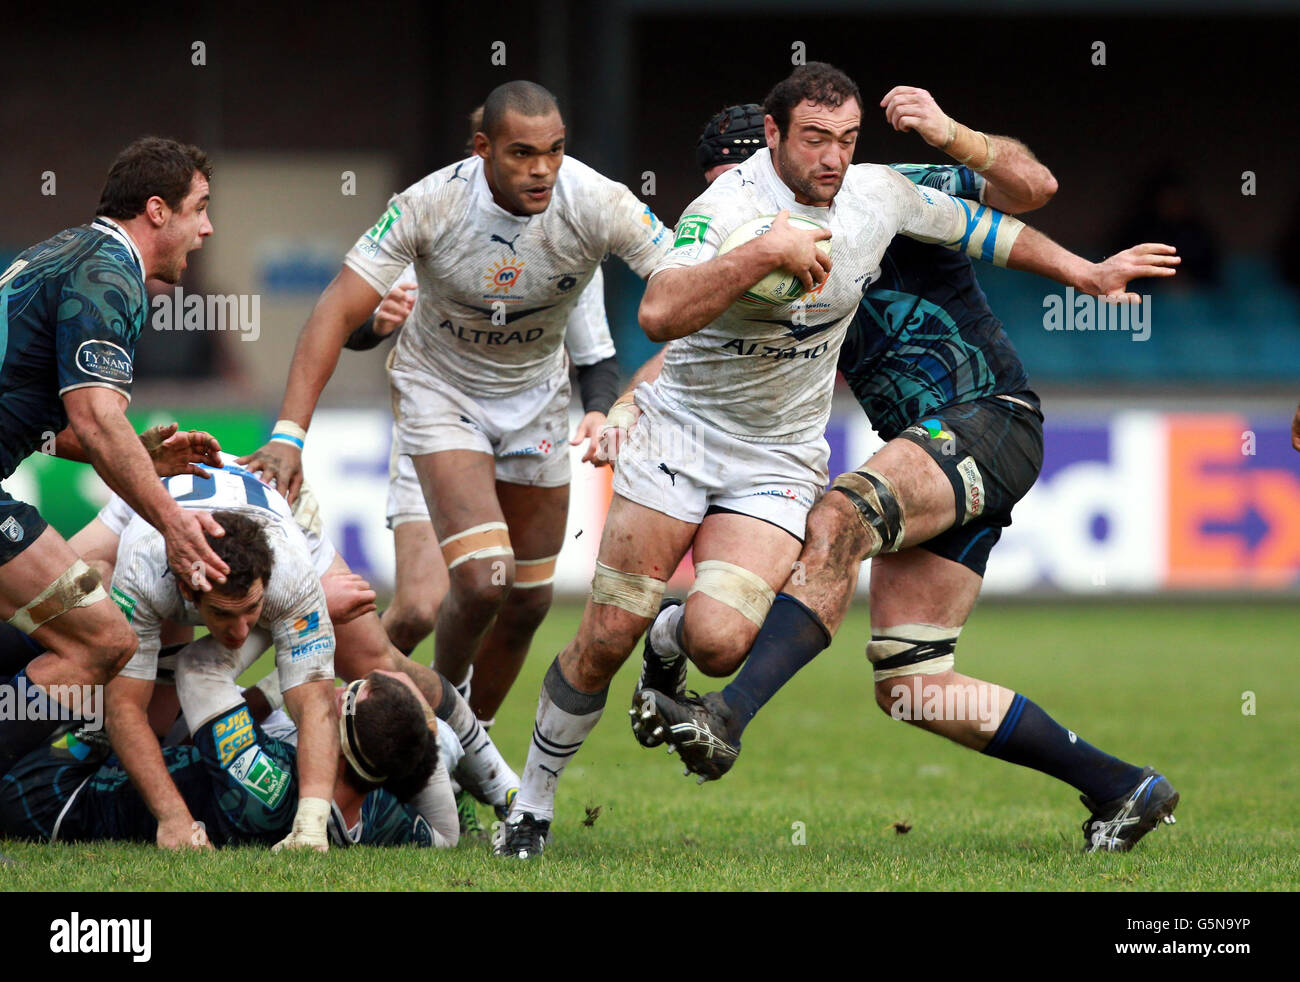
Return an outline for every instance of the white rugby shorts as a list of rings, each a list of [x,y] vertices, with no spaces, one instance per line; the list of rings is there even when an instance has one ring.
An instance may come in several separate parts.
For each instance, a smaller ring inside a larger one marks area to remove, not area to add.
[[[637,406],[643,410],[618,456],[613,485],[613,492],[646,507],[682,521],[698,525],[711,509],[734,512],[772,523],[803,541],[807,513],[823,492],[828,480],[829,447],[824,437],[794,445],[751,443],[720,431],[662,397],[653,384],[641,384],[634,395]]]

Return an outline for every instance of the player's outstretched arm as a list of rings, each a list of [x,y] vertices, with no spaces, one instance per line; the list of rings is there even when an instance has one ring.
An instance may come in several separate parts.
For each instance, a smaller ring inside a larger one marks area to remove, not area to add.
[[[275,431],[269,442],[252,454],[239,458],[239,463],[268,483],[272,482],[292,505],[302,481],[301,457],[303,440],[321,393],[336,367],[344,343],[351,332],[369,317],[379,303],[380,295],[356,272],[345,265],[322,294],[300,333],[288,375],[288,380]]]
[[[294,686],[283,693],[286,708],[297,724],[299,731],[297,762],[299,785],[298,809],[291,834],[275,846],[275,851],[285,848],[310,848],[322,852],[328,851],[327,824],[338,766],[339,750],[338,722],[332,699],[334,686],[332,680],[316,680]]]
[[[1140,303],[1140,296],[1126,289],[1130,280],[1149,277],[1166,277],[1175,275],[1177,265],[1181,260],[1174,246],[1156,243],[1141,244],[1114,255],[1100,263],[1093,263],[1071,252],[1030,226],[1025,226],[1012,247],[1007,263],[1009,267],[1047,277],[1084,293],[1123,303]]]
[[[664,269],[649,280],[637,317],[645,333],[653,341],[662,342],[684,337],[701,329],[716,319],[746,291],[775,269],[787,269],[796,274],[809,292],[824,280],[831,267],[831,258],[816,248],[816,242],[831,238],[830,229],[803,230],[789,226],[788,211],[782,210],[773,222],[769,232],[738,248],[697,265]]]
[[[989,184],[983,199],[991,206],[1011,214],[1037,209],[1046,204],[1057,191],[1057,182],[1050,170],[1040,162],[1023,143],[1010,137],[990,135],[975,131],[951,118],[942,110],[929,92],[916,86],[893,87],[880,102],[890,124],[898,131],[914,131],[931,146],[941,150],[982,175]]]
[[[180,508],[158,479],[153,462],[140,439],[124,415],[125,397],[115,390],[97,385],[69,390],[63,397],[71,426],[88,459],[111,489],[164,536],[170,566],[177,576],[200,589],[210,589],[210,581],[224,583],[229,568],[213,551],[204,537],[205,532],[217,536],[224,534],[219,524],[209,514]]]
[[[156,841],[159,848],[174,849],[191,847],[212,848],[200,826],[195,822],[187,805],[169,774],[159,742],[148,723],[148,705],[154,686],[154,681],[118,676],[109,683],[106,693],[106,725],[114,750],[145,803],[158,822]]]

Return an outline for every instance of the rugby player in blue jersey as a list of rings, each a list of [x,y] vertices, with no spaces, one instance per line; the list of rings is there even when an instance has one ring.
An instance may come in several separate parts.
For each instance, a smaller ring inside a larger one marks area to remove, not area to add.
[[[456,846],[459,837],[456,810],[446,769],[462,751],[454,735],[441,726],[436,737],[425,724],[430,710],[416,686],[403,674],[378,671],[334,692],[341,750],[326,828],[331,846],[374,845]],[[275,845],[291,834],[299,799],[297,732],[282,712],[261,720],[232,679],[210,677],[197,680],[206,690],[205,701],[225,708],[195,728],[192,744],[167,746],[161,751],[168,771],[194,820],[193,845]],[[0,836],[45,841],[156,841],[159,824],[118,757],[110,755],[107,739],[79,730],[46,743],[0,774]],[[182,649],[180,659],[195,654]]]
[[[724,689],[697,699],[685,694],[686,652],[705,675],[729,676],[740,660],[700,653],[682,633],[681,605],[670,599],[648,635],[642,678],[630,713],[638,739],[649,747],[667,740],[701,780],[720,778],[736,762],[744,727],[785,682],[827,646],[848,611],[861,561],[871,558],[870,601],[872,636],[866,651],[874,669],[877,703],[887,713],[983,753],[1045,772],[1078,788],[1091,814],[1083,826],[1086,850],[1124,851],[1163,820],[1170,822],[1179,795],[1160,774],[1110,756],[1084,742],[1021,694],[953,671],[955,644],[978,596],[989,552],[1011,520],[1011,507],[1030,489],[1042,465],[1042,413],[1019,357],[989,306],[965,254],[899,236],[884,254],[881,278],[869,285],[841,350],[839,368],[886,445],[858,470],[838,478],[809,514],[805,544],[793,574],[775,600],[738,676]],[[926,90],[899,85],[880,101],[890,123],[900,131],[913,131],[960,162],[962,166],[896,165],[910,180],[1011,213],[1042,207],[1057,189],[1051,173],[1019,141],[975,132],[948,117]],[[764,109],[751,105],[726,109],[711,120],[699,144],[699,161],[710,181],[767,144]],[[1177,258],[1170,247],[1147,243],[1088,269],[1083,259],[1073,277],[1096,293],[1136,301],[1123,287],[1129,278],[1172,275]],[[608,416],[614,425],[635,417],[625,395]]]
[[[229,572],[208,545],[203,533],[222,534],[210,516],[180,508],[157,479],[163,469],[123,414],[133,386],[134,350],[147,316],[146,278],[178,283],[189,253],[214,231],[208,217],[210,165],[201,149],[152,136],[132,143],[112,164],[93,222],[66,230],[22,252],[0,275],[0,481],[9,478],[23,459],[38,450],[91,463],[106,483],[164,535],[171,569],[203,590]],[[96,571],[87,566],[33,508],[0,489],[0,616],[48,649],[9,682],[8,705],[24,700],[24,710],[0,717],[0,766],[6,766],[47,741],[69,708],[51,704],[51,695],[106,683],[133,654],[137,641],[125,618],[108,597]],[[174,435],[188,459],[212,462],[219,447],[207,434]]]

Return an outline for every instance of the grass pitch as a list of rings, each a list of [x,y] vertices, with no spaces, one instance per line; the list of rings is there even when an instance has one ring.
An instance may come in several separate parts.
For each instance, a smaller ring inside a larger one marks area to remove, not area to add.
[[[14,865],[0,865],[0,888],[7,890],[944,890],[1293,890],[1300,886],[1300,778],[1292,762],[1300,723],[1300,669],[1294,656],[1296,615],[1287,605],[988,605],[977,611],[959,644],[958,668],[1023,692],[1083,738],[1126,759],[1162,769],[1182,794],[1177,826],[1161,826],[1128,855],[1082,855],[1080,825],[1086,814],[1072,790],[1046,776],[974,753],[885,717],[875,707],[863,647],[868,630],[865,606],[855,610],[833,646],[783,691],[748,729],[739,765],[722,781],[699,786],[683,777],[676,758],[634,744],[626,713],[639,664],[639,650],[613,683],[605,717],[563,777],[552,841],[540,862],[496,862],[485,843],[467,842],[454,852],[352,848],[323,855],[277,855],[247,848],[204,855],[164,854],[152,847],[123,845],[49,846],[0,841]],[[542,675],[554,654],[576,631],[579,608],[557,607],[540,631],[529,663],[492,732],[508,759],[522,770]],[[691,678],[700,691],[718,687],[711,679]]]

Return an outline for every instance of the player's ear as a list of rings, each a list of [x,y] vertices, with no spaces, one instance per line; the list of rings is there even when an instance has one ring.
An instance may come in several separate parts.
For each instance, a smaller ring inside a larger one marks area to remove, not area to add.
[[[764,118],[764,124],[765,136],[767,147],[771,150],[776,150],[779,143],[780,136],[778,127],[773,116],[767,114]]]
[[[161,197],[156,195],[149,198],[145,205],[145,213],[151,223],[156,227],[161,227],[166,221],[170,213],[170,208]]]
[[[484,132],[480,131],[474,134],[473,141],[473,152],[485,160],[491,159],[491,148],[489,139]]]

